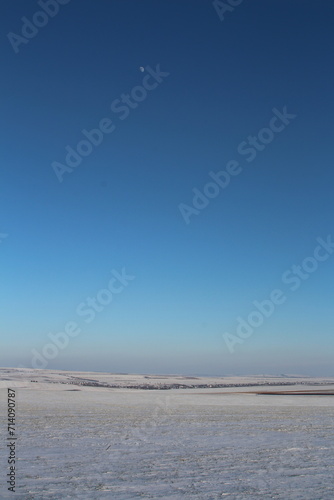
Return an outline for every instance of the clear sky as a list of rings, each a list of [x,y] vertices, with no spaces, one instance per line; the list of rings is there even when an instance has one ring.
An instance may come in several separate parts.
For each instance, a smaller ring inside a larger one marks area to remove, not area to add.
[[[57,2],[18,0],[1,6],[1,113],[2,117],[0,250],[1,270],[1,344],[0,365],[117,372],[210,374],[291,373],[333,376],[334,337],[333,333],[334,209],[333,136],[333,46],[334,2],[326,1],[256,0],[215,4],[205,0],[74,0]]]

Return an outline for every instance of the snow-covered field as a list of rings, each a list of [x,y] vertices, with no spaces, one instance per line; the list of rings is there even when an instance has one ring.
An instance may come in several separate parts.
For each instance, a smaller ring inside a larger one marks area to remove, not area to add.
[[[255,391],[284,390],[334,389],[334,379],[275,378],[271,377],[188,378],[180,377],[147,378],[141,375],[120,375],[3,368],[0,373],[1,448],[1,483],[0,498],[39,499],[171,499],[271,499],[334,500],[334,395],[255,395]],[[7,439],[7,387],[16,390],[17,466],[16,493],[7,492],[6,475],[8,471],[6,443]],[[164,390],[127,389],[123,386],[140,386],[148,384],[167,384],[210,385],[227,383],[227,388],[187,388]],[[260,384],[275,384],[285,382],[299,384],[291,386],[256,386]],[[114,388],[86,384],[115,384]],[[239,384],[256,384],[240,388]]]

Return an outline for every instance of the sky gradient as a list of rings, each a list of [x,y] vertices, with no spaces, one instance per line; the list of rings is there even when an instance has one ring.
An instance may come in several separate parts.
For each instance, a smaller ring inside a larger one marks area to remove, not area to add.
[[[334,256],[328,238],[334,235],[333,208],[333,42],[334,2],[280,0],[243,2],[219,16],[211,1],[134,1],[66,0],[36,33],[23,25],[42,9],[36,1],[18,0],[1,7],[2,113],[0,260],[1,264],[1,365],[118,372],[199,374],[206,375],[280,373],[333,376],[333,284]],[[254,302],[267,300],[275,289],[285,297],[252,333],[240,338],[237,333],[238,323],[256,309]],[[83,154],[66,164],[66,154],[78,148]],[[237,335],[240,341],[233,340],[233,353],[224,334]],[[227,183],[210,185],[214,173]],[[293,289],[292,275],[305,272]],[[23,42],[7,33],[31,35]],[[58,334],[59,347],[44,347],[56,342],[49,336]],[[89,132],[100,127],[87,146]],[[33,19],[43,25],[43,15]],[[310,271],[296,270],[303,265]]]

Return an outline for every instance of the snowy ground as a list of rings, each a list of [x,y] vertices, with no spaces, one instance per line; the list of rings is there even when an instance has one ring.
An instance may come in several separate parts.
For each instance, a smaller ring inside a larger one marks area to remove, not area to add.
[[[6,449],[1,458],[0,498],[39,499],[114,499],[118,500],[145,499],[196,499],[200,500],[229,499],[271,499],[334,500],[334,396],[254,395],[255,390],[272,390],[272,387],[229,387],[225,389],[186,389],[156,390],[124,389],[130,378],[136,386],[151,380],[136,375],[116,376],[108,374],[0,369],[0,411],[2,423],[7,419],[7,387],[16,389],[17,411],[17,484],[16,493],[7,492],[6,477],[8,467]],[[275,387],[276,390],[334,389],[334,379],[285,379],[281,382],[294,380],[299,385]],[[269,377],[222,379],[197,379],[197,383],[220,383],[225,380],[227,384],[272,383]],[[104,388],[81,385],[83,380],[95,380],[113,384],[117,378],[119,388]],[[1,449],[6,448],[7,428],[1,424]],[[180,378],[166,377],[161,381],[173,383]],[[78,385],[67,383],[74,376]]]

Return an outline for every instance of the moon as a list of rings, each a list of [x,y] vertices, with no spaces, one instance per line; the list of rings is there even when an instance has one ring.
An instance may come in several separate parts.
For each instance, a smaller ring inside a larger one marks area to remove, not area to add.
[[[142,66],[140,66],[139,69],[141,72],[144,72],[145,68]]]

